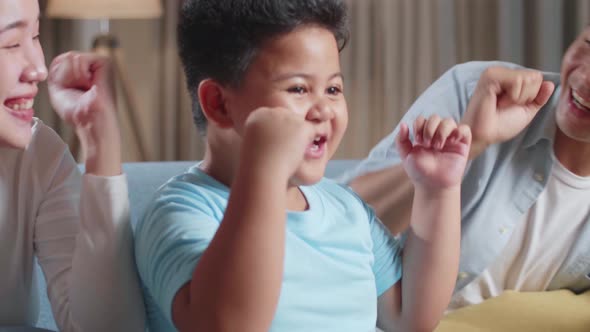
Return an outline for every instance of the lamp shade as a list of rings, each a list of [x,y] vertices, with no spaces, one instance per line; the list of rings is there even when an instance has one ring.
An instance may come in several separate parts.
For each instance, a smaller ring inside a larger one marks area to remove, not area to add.
[[[58,18],[79,19],[132,19],[155,18],[162,15],[162,8],[160,0],[49,0],[46,13],[48,17]]]

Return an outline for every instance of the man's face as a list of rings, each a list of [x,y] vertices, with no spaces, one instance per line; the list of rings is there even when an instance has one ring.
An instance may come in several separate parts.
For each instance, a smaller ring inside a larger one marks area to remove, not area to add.
[[[590,143],[590,26],[587,26],[585,29],[571,45],[564,56],[562,63],[561,75],[562,89],[556,114],[557,127],[569,138],[581,142]]]

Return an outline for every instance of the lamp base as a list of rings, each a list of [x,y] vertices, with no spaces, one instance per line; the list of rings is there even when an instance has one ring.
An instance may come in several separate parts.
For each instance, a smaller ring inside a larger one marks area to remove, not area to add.
[[[103,48],[106,49],[118,49],[120,45],[120,44],[118,40],[114,35],[110,34],[103,34],[96,36],[94,40],[93,41],[92,48],[95,50]]]

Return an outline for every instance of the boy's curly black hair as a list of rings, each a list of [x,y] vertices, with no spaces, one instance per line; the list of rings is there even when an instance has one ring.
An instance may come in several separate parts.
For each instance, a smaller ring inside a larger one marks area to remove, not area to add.
[[[178,29],[178,40],[179,52],[186,76],[188,88],[192,99],[193,117],[198,129],[203,135],[206,131],[207,122],[200,107],[197,92],[199,83],[206,78],[211,78],[222,84],[239,86],[247,69],[255,57],[259,49],[266,40],[291,31],[303,25],[317,25],[325,28],[333,33],[341,50],[346,44],[349,38],[347,8],[342,0],[185,0],[181,8]]]

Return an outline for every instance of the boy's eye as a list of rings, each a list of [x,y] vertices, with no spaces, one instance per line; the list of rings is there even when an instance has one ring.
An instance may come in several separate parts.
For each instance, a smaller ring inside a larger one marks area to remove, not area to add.
[[[334,86],[333,87],[329,87],[327,90],[327,93],[331,95],[338,95],[342,93],[342,89],[338,87]]]
[[[302,86],[296,86],[288,89],[289,94],[290,93],[303,94],[307,92],[307,90]]]
[[[40,34],[38,34],[34,36],[33,39],[34,40],[39,40],[40,36]]]

